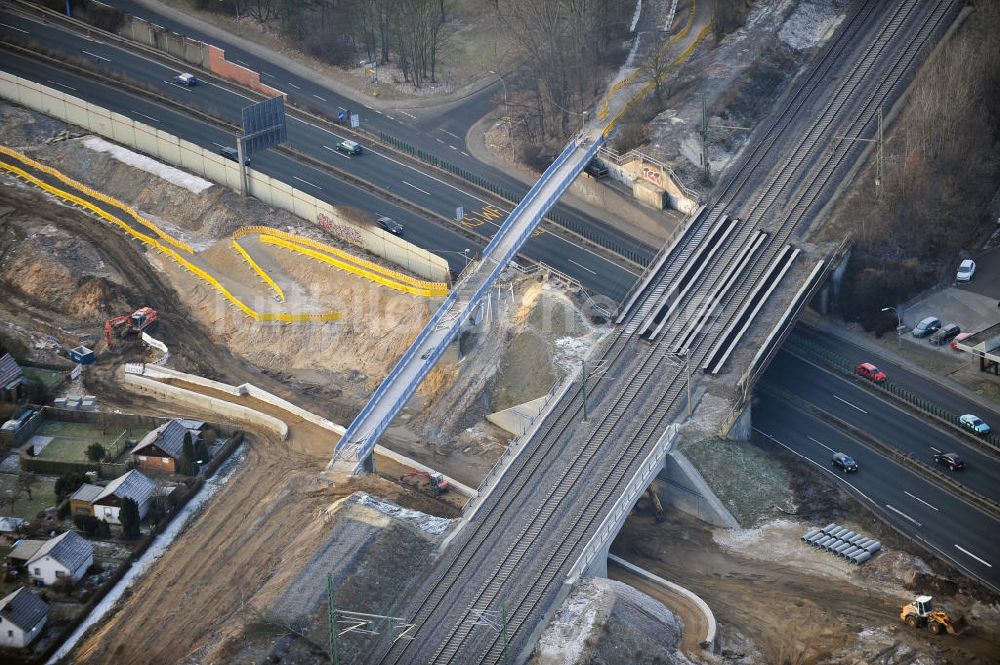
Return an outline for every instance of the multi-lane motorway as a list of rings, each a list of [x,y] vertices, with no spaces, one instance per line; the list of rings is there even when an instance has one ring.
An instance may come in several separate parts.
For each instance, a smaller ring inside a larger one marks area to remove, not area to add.
[[[466,224],[477,235],[489,239],[508,212],[502,207],[490,214],[479,214],[491,203],[464,189],[428,173],[370,145],[364,154],[353,158],[335,151],[341,138],[333,127],[291,117],[288,128],[289,147],[444,217],[452,217],[459,205],[469,213]],[[65,28],[8,10],[0,10],[0,35],[15,42],[32,41],[105,73],[123,77],[170,99],[181,106],[192,108],[237,124],[241,109],[251,101],[232,87],[209,83],[189,88],[171,81],[179,70],[112,44],[90,39]],[[372,214],[386,214],[405,225],[407,239],[446,258],[456,271],[464,267],[463,249],[477,250],[476,243],[453,229],[397,207],[363,189],[346,184],[324,171],[273,153],[256,156],[252,166],[331,203],[356,207]],[[211,123],[200,121],[79,75],[44,66],[30,60],[5,54],[3,68],[17,75],[46,84],[213,149],[234,145],[234,137]],[[637,265],[591,249],[583,242],[551,233],[543,233],[524,248],[523,256],[545,263],[577,279],[589,289],[620,300],[635,281],[640,269]],[[591,226],[594,233],[607,235],[633,255],[649,258],[654,250],[592,218],[567,209]]]
[[[766,446],[777,442],[838,479],[902,532],[925,544],[969,574],[1000,591],[1000,542],[993,536],[1000,528],[996,514],[979,509],[936,483],[934,473],[922,473],[885,456],[861,439],[870,438],[932,467],[934,451],[957,452],[966,460],[967,469],[947,474],[970,490],[996,501],[1000,495],[1000,460],[962,432],[943,427],[887,401],[857,381],[802,358],[781,351],[763,379],[753,409],[754,429]],[[833,452],[844,452],[858,460],[859,472],[846,475],[831,466]],[[938,387],[934,394],[942,401],[961,407],[963,397]],[[904,380],[905,370],[876,357],[875,362]],[[864,436],[848,433],[853,427]]]

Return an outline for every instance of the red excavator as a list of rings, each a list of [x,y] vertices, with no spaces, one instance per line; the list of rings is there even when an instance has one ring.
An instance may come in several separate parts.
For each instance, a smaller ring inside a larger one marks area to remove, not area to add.
[[[136,335],[153,329],[158,321],[158,312],[150,307],[142,307],[131,314],[120,316],[107,320],[105,324],[105,330],[108,348],[113,348],[113,332],[117,330],[117,336],[121,338],[131,335]]]
[[[412,478],[426,478],[435,496],[438,496],[448,491],[449,487],[448,483],[440,473],[432,473],[425,471],[410,471],[403,474],[400,479],[402,481]]]

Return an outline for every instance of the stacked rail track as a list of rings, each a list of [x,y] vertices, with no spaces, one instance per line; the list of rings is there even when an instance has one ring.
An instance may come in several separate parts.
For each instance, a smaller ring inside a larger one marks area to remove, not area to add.
[[[856,4],[824,51],[798,78],[768,121],[761,126],[745,156],[718,195],[717,203],[695,217],[620,320],[621,328],[598,355],[602,373],[589,382],[590,422],[582,422],[582,385],[573,384],[503,474],[480,492],[484,494],[468,524],[455,536],[401,614],[415,623],[409,639],[397,641],[393,634],[372,645],[366,663],[502,663],[505,636],[515,659],[524,660],[566,590],[566,575],[663,432],[684,405],[685,377],[675,361],[678,348],[687,353],[690,366],[717,372],[750,327],[772,291],[789,272],[800,251],[792,238],[831,197],[834,185],[861,153],[856,142],[838,141],[833,136],[865,136],[877,111],[898,96],[920,57],[958,9],[954,1],[927,3],[910,0],[889,6],[876,2]],[[486,613],[506,611],[506,635],[478,620]]]

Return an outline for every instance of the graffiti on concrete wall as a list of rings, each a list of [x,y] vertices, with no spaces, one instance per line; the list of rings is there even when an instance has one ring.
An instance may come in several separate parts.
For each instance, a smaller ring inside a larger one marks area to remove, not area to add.
[[[651,167],[644,164],[641,173],[642,178],[662,188],[663,187],[662,176],[662,171],[658,168]]]
[[[319,213],[317,219],[319,226],[339,238],[350,243],[360,246],[364,246],[363,239],[359,231],[351,226],[343,224],[339,224],[322,213]]]

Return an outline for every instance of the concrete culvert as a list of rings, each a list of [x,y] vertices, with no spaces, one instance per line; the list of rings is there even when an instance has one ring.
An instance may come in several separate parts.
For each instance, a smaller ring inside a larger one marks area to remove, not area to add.
[[[849,530],[845,533],[840,535],[840,538],[846,542],[851,542],[853,538],[859,535],[855,532]]]
[[[836,554],[839,555],[846,551],[854,546],[847,542],[843,542],[839,545],[832,551]]]
[[[865,548],[871,555],[881,550],[881,545],[879,541],[871,541],[873,542],[865,546]]]
[[[863,563],[871,558],[871,554],[866,551],[861,551],[856,555],[852,558],[852,562],[858,565]]]
[[[849,540],[853,544],[858,545],[862,542],[868,540],[868,538],[862,534],[858,534],[853,538]]]
[[[840,556],[846,559],[850,559],[858,553],[864,550],[852,544],[850,547],[840,552]]]
[[[806,540],[807,544],[813,546],[817,546],[818,542],[827,537],[825,533],[819,532],[810,537],[810,538]]]
[[[801,538],[802,541],[807,542],[809,541],[809,539],[818,534],[822,532],[818,529],[811,529],[804,534]]]
[[[835,523],[830,523],[825,527],[821,530],[825,533],[830,534],[831,531],[839,526]]]

